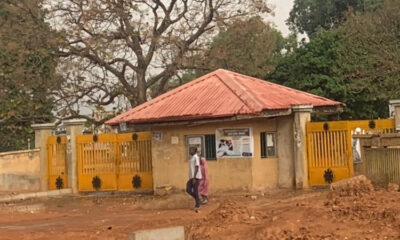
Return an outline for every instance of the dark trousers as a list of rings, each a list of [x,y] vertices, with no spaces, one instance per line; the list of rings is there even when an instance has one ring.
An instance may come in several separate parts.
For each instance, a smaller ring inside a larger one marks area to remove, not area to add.
[[[189,179],[186,186],[186,192],[192,196],[195,200],[196,204],[195,207],[200,207],[200,200],[198,191],[199,181],[200,180],[196,180],[196,182],[197,183],[193,184],[193,179]]]

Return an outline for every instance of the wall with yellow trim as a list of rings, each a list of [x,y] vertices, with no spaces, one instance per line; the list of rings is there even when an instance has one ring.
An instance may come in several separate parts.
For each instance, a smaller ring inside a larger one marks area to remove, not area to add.
[[[278,162],[282,160],[278,158],[261,158],[260,137],[260,132],[276,132],[279,128],[283,129],[277,135],[277,153],[282,152],[281,147],[287,148],[287,146],[279,146],[281,135],[291,134],[291,129],[279,127],[281,118],[276,118],[268,119],[259,119],[212,123],[191,126],[183,125],[157,127],[153,127],[152,131],[162,131],[162,141],[152,140],[152,148],[154,187],[169,185],[183,189],[185,188],[188,177],[188,170],[186,140],[186,136],[195,135],[215,134],[216,128],[238,128],[249,127],[253,129],[254,147],[254,156],[251,158],[219,158],[215,161],[208,161],[208,166],[210,178],[210,191],[237,189],[245,189],[254,190],[277,187],[278,185]],[[292,162],[290,154],[283,155],[284,163]],[[178,137],[179,141],[177,144],[171,144],[171,137]],[[293,148],[284,150],[293,152]],[[286,119],[286,125],[289,120]]]

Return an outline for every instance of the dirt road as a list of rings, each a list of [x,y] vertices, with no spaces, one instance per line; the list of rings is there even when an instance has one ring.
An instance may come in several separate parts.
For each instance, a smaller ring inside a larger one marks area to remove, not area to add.
[[[4,204],[0,208],[0,240],[31,239],[69,239],[127,239],[128,234],[137,230],[180,225],[185,226],[187,238],[195,240],[226,239],[341,239],[400,239],[399,192],[389,192],[385,190],[369,191],[342,196],[326,190],[291,191],[277,190],[272,192],[251,194],[237,192],[214,195],[209,204],[202,207],[200,213],[191,212],[192,201],[185,193],[177,193],[162,197],[143,195],[114,195],[95,197],[91,196],[69,197],[35,200]]]

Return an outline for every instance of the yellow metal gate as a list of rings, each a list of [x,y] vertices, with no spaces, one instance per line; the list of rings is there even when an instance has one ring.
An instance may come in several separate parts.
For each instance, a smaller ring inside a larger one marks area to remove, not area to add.
[[[47,141],[48,165],[48,186],[49,190],[53,190],[58,189],[67,188],[68,186],[67,176],[66,157],[67,141],[66,136],[50,136]]]
[[[123,191],[141,189],[152,189],[153,185],[152,174],[151,141],[151,132],[137,132],[139,133],[115,134],[85,135],[77,136],[78,168],[78,187],[80,191],[93,191],[97,190],[102,191],[118,190]]]
[[[394,132],[394,119],[382,119],[380,120],[342,121],[316,122],[309,122],[306,127],[307,135],[308,170],[309,184],[312,185],[323,185],[349,177],[353,175],[353,160],[352,137],[352,133],[356,128],[360,128],[363,134],[377,133],[381,132],[386,133]]]

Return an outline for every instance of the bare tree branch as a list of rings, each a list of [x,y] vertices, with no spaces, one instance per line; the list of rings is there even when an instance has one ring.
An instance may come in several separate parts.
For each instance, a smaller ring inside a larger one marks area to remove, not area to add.
[[[62,112],[67,116],[81,114],[73,111],[89,99],[96,106],[104,106],[116,104],[115,100],[123,97],[133,107],[148,100],[149,88],[156,89],[155,95],[163,93],[168,81],[181,70],[189,66],[187,58],[195,52],[205,50],[206,44],[215,33],[216,27],[223,22],[229,22],[236,19],[260,14],[259,8],[266,5],[265,0],[251,0],[247,1],[235,0],[179,0],[90,0],[86,1],[70,0],[46,0],[45,6],[50,14],[48,20],[54,28],[63,32],[65,39],[63,46],[58,50],[58,55],[63,58],[65,63],[60,70],[64,75],[68,75],[70,80],[65,85],[63,91],[59,91],[59,102],[65,105]],[[85,79],[79,82],[75,79]]]

